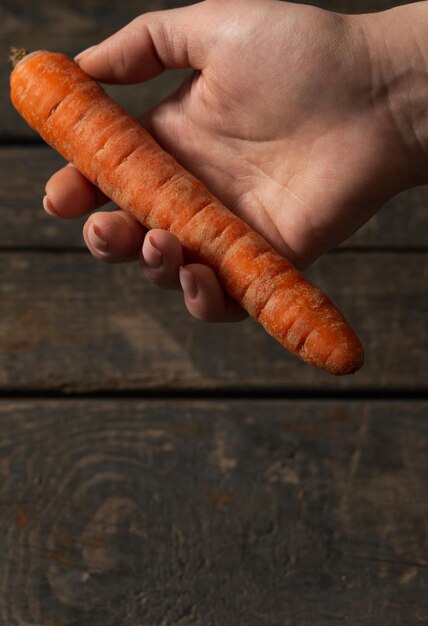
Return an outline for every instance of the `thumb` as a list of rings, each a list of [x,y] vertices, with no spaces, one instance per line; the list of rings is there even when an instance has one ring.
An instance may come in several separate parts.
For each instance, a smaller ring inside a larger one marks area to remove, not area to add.
[[[107,83],[124,83],[128,84],[140,82],[153,78],[167,69],[189,68],[202,69],[206,58],[206,40],[207,20],[205,16],[205,1],[194,5],[170,10],[151,12],[139,16],[123,28],[97,45],[91,47],[77,55],[75,59],[82,69],[96,80]]]

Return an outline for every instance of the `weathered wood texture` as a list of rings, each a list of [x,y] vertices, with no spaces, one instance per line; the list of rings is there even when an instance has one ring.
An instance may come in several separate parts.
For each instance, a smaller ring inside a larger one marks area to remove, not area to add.
[[[1,253],[0,261],[0,388],[15,390],[24,388],[78,391],[120,389],[216,388],[273,390],[308,389],[419,389],[426,385],[428,366],[428,338],[426,284],[428,272],[428,253],[347,253],[343,252],[325,256],[307,272],[308,277],[331,297],[348,318],[361,338],[366,350],[366,365],[354,376],[337,378],[310,367],[288,353],[251,319],[239,324],[209,325],[192,319],[183,306],[181,293],[163,291],[147,283],[141,276],[136,263],[116,266],[101,264],[85,253]]]
[[[351,626],[412,626],[428,624],[428,418],[427,402],[218,402],[51,401],[4,402],[0,403],[0,502],[0,623],[5,626],[51,625],[130,626],[332,626],[341,623]]]
[[[64,221],[47,217],[40,205],[48,178],[66,162],[53,150],[48,147],[20,147],[0,147],[0,249],[33,247],[54,248],[83,248],[84,244],[81,233],[85,218]],[[341,246],[346,248],[383,247],[428,248],[428,186],[423,186],[401,193],[392,200],[367,224]],[[111,202],[107,208],[115,208]]]
[[[0,98],[2,105],[2,115],[0,121],[0,137],[6,138],[25,137],[35,139],[36,135],[17,114],[9,102],[8,78],[10,71],[8,53],[10,46],[24,47],[30,50],[44,49],[57,50],[73,56],[85,48],[102,40],[143,12],[193,4],[187,0],[149,0],[105,3],[98,0],[41,0],[29,4],[27,0],[3,0],[0,7]],[[144,85],[129,87],[108,86],[109,93],[133,114],[137,114],[158,102],[175,88],[182,81],[183,73],[170,72]],[[357,3],[353,0],[326,0],[311,3],[328,9],[343,12],[359,13],[386,9],[405,2],[390,0],[361,0]]]

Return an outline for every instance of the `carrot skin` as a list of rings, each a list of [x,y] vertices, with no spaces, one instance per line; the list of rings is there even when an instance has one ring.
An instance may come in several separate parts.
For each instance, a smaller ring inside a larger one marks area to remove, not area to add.
[[[139,123],[108,97],[104,90],[64,54],[41,51],[21,60],[11,73],[11,99],[15,107],[33,129],[38,131],[44,140],[78,168],[83,175],[96,185],[119,206],[128,211],[148,228],[163,228],[179,236],[187,260],[202,262],[212,267],[227,292],[274,337],[286,348],[310,364],[332,374],[341,375],[353,373],[361,367],[364,358],[361,344],[343,316],[326,296],[310,284],[296,268],[248,225],[226,208],[209,191],[203,183],[195,178],[166,153]]]

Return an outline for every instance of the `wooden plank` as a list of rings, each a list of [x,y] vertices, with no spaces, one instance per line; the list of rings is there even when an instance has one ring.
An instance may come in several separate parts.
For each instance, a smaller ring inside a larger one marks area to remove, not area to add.
[[[140,624],[194,626],[245,624],[249,626],[331,626],[342,622],[351,626],[392,626],[428,624],[428,501],[425,494],[428,475],[428,402],[357,402],[145,401],[30,401],[0,403],[0,471],[0,620],[2,624],[129,626]]]
[[[341,13],[352,14],[361,14],[387,10],[395,6],[406,4],[406,1],[394,0],[360,0],[356,3],[355,0],[310,0],[307,2],[298,2],[296,3],[313,5],[324,9]]]
[[[30,50],[44,49],[57,50],[73,56],[85,48],[102,40],[113,33],[143,12],[177,7],[194,3],[187,0],[130,0],[126,2],[108,3],[95,0],[45,0],[29,4],[27,0],[4,0],[0,6],[0,74],[7,77],[10,72],[8,54],[10,46],[24,47]],[[125,87],[109,86],[107,89],[112,96],[122,104],[133,114],[137,114],[155,104],[176,88],[186,74],[170,72],[142,86]],[[3,105],[0,123],[0,138],[13,138],[18,137],[35,138],[36,134],[19,117],[9,102],[9,92],[7,80],[0,83],[0,99]],[[385,9],[402,3],[390,0],[361,0],[356,4],[354,0],[326,0],[313,3],[325,8],[342,12],[365,12]]]
[[[0,195],[0,249],[33,247],[52,248],[83,248],[82,228],[86,218],[70,220],[54,219],[46,214],[42,207],[45,185],[52,174],[67,162],[50,147],[21,147],[0,148],[0,170],[1,174]]]
[[[428,340],[426,282],[428,271],[428,253],[346,253],[326,255],[310,269],[307,276],[331,297],[357,331],[365,347],[366,363],[360,372],[350,377],[337,378],[308,366],[287,352],[251,319],[239,324],[209,325],[192,319],[184,308],[181,293],[162,291],[141,278],[137,264],[113,266],[101,264],[85,254],[1,253],[0,261],[0,389],[17,391],[25,389],[83,392],[100,390],[191,389],[243,389],[278,390],[315,389],[336,391],[370,389],[380,390],[419,389],[426,387],[428,366]]]
[[[33,247],[52,248],[84,248],[81,232],[85,218],[64,221],[51,218],[45,215],[41,205],[45,185],[49,177],[66,162],[49,147],[26,146],[0,148],[0,170],[1,174],[0,195],[0,249]],[[428,248],[428,186],[422,186],[403,193],[395,197],[368,223],[341,246],[353,249],[383,247],[400,248]],[[114,210],[114,204],[110,203],[106,208]]]

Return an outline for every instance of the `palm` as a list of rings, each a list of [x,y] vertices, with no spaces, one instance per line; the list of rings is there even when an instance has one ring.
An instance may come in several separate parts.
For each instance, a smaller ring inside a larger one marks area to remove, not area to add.
[[[350,235],[406,183],[393,173],[402,169],[401,148],[385,130],[388,126],[382,115],[366,103],[370,82],[370,63],[368,58],[360,60],[356,68],[339,16],[319,11],[311,7],[291,5],[285,17],[281,7],[281,20],[288,19],[291,36],[281,38],[282,46],[275,45],[275,59],[262,37],[272,34],[272,25],[254,30],[254,15],[245,33],[245,23],[240,25],[243,35],[238,42],[226,39],[220,42],[209,69],[190,78],[178,92],[155,109],[150,116],[153,130],[162,145],[177,156],[184,166],[205,181],[214,194],[271,242],[279,250],[302,268]],[[265,44],[270,64],[255,65],[252,51],[255,45],[259,51]],[[305,23],[305,37],[292,27],[299,18]],[[238,56],[241,62],[229,68],[227,63],[230,56]],[[325,28],[330,38],[323,44],[321,36]],[[287,24],[281,24],[281,33],[287,28]],[[318,44],[308,45],[308,39]],[[395,155],[388,159],[385,154]]]

